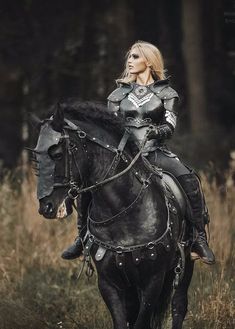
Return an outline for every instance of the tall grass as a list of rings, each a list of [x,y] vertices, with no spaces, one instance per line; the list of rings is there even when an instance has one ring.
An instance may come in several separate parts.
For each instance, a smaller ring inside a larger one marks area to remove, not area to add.
[[[60,258],[60,254],[66,247],[70,245],[77,233],[76,230],[75,217],[62,221],[46,220],[39,216],[37,210],[38,206],[35,193],[35,178],[30,176],[24,179],[19,192],[6,178],[0,189],[1,214],[0,227],[0,329],[31,329],[58,328],[71,329],[75,328],[84,329],[104,329],[111,328],[111,322],[110,317],[96,287],[96,275],[89,282],[84,274],[78,282],[77,275],[81,266],[81,261],[65,261]],[[222,198],[219,190],[214,182],[210,183],[203,175],[203,185],[211,218],[211,235],[210,244],[216,253],[217,264],[211,267],[197,262],[190,292],[189,312],[185,322],[184,328],[226,329],[235,328],[235,301],[234,272],[235,266],[233,244],[235,240],[234,232],[235,198],[234,187],[230,186],[227,191],[226,196]]]

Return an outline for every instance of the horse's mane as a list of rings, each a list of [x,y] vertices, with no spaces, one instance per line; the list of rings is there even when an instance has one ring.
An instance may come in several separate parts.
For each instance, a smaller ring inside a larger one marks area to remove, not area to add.
[[[60,103],[60,105],[64,111],[66,118],[77,121],[84,121],[92,124],[109,131],[115,134],[121,138],[124,132],[125,127],[124,122],[124,118],[119,115],[115,115],[114,112],[109,111],[106,105],[98,102],[92,102],[90,101],[82,102],[72,98],[67,100]]]

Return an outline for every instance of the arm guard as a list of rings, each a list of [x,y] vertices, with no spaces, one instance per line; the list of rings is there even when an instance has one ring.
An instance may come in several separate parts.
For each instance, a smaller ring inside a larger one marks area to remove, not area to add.
[[[159,139],[167,139],[171,137],[172,136],[176,126],[177,118],[177,113],[178,97],[175,97],[170,99],[164,100],[164,105],[165,111],[164,115],[163,122],[157,129],[158,131],[158,135]]]
[[[151,132],[149,136],[150,139],[157,139],[162,140],[171,138],[175,129],[176,125],[177,116],[177,112],[178,96],[170,99],[164,99],[164,106],[165,110],[163,120],[161,125],[156,126],[156,127],[155,131]]]

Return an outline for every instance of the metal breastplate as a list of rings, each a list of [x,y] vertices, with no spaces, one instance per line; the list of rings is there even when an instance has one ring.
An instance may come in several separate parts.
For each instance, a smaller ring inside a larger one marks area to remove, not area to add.
[[[124,115],[126,123],[126,126],[130,128],[132,132],[133,137],[139,144],[143,139],[147,129],[150,124],[154,124],[159,125],[162,121],[164,113],[164,108],[163,104],[161,100],[158,96],[154,94],[148,86],[143,86],[134,84],[134,88],[120,103],[120,110]],[[147,142],[149,147],[150,146],[154,145],[156,141],[152,140]]]

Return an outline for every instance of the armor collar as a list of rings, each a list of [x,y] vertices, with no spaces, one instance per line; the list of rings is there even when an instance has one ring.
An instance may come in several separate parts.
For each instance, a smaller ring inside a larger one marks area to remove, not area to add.
[[[164,87],[169,85],[169,83],[171,76],[169,76],[165,79],[159,80],[157,80],[153,83],[147,86],[155,93],[157,88],[158,90],[159,88],[160,87]],[[134,82],[118,82],[119,87],[122,87],[132,90],[134,85]]]

